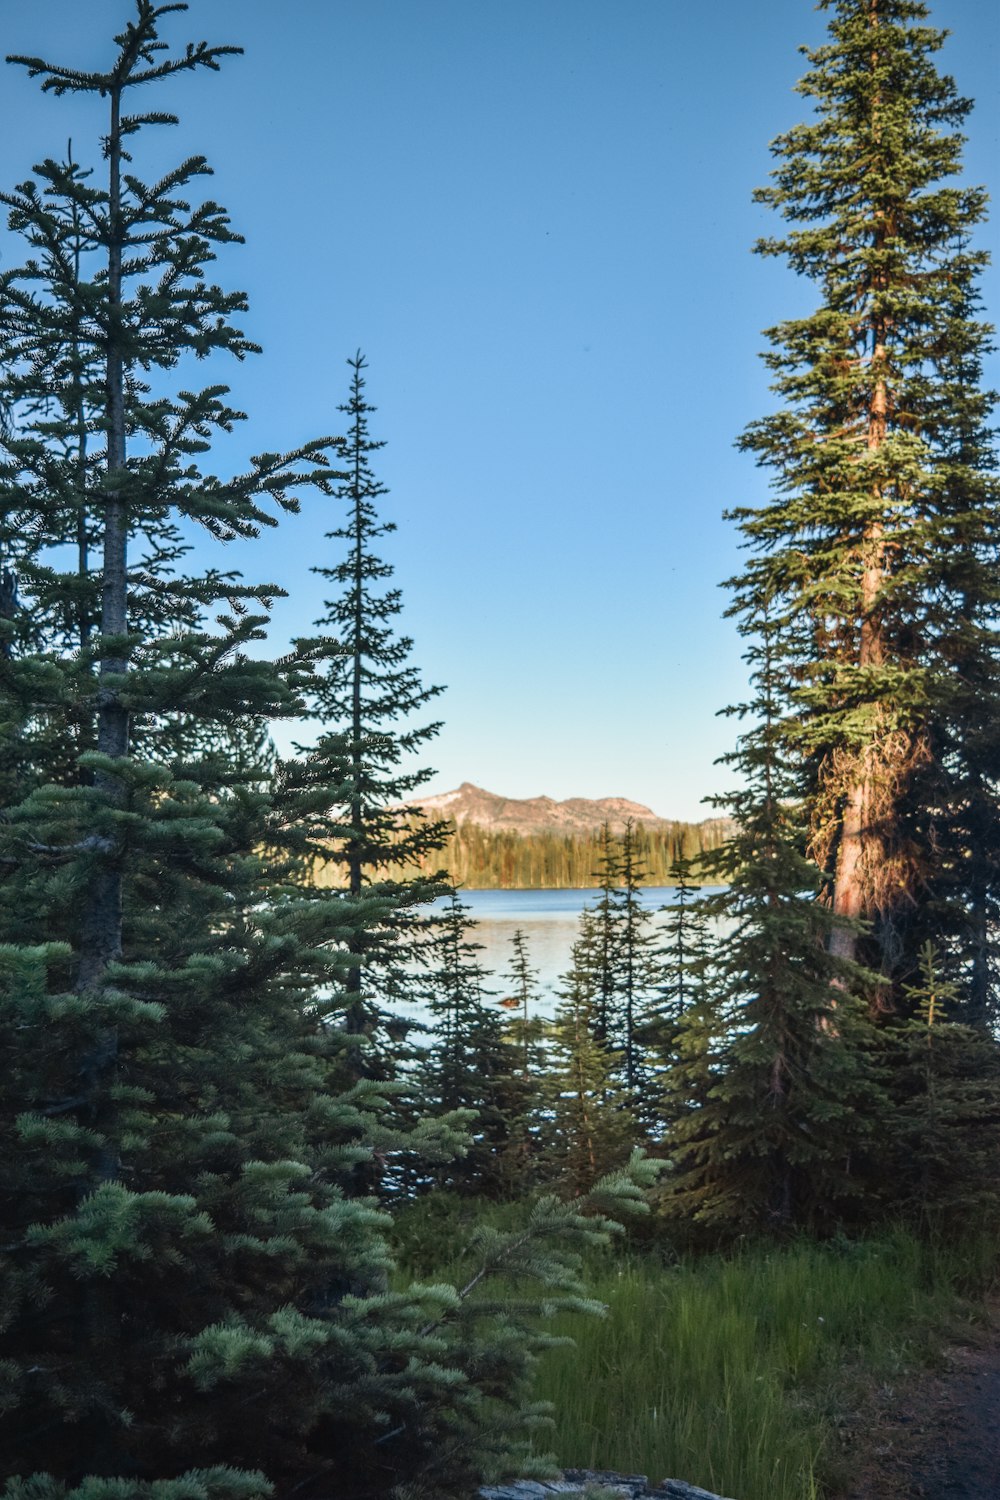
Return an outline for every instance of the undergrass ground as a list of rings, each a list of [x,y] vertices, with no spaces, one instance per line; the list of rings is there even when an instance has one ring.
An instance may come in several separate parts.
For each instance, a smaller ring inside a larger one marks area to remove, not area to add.
[[[976,1315],[964,1295],[983,1285],[991,1270],[993,1251],[987,1244],[936,1250],[903,1233],[861,1243],[748,1250],[731,1258],[709,1257],[668,1267],[632,1258],[593,1277],[588,1289],[609,1307],[606,1319],[565,1322],[575,1347],[551,1351],[540,1369],[538,1395],[555,1405],[554,1447],[561,1465],[641,1471],[656,1479],[675,1476],[738,1500],[816,1500],[842,1478],[846,1459],[838,1434],[850,1426],[866,1390],[934,1359],[943,1338],[962,1319]]]
[[[673,1476],[740,1500],[820,1500],[843,1484],[852,1454],[842,1440],[862,1420],[865,1395],[933,1361],[944,1339],[975,1316],[997,1264],[995,1236],[933,1245],[900,1231],[873,1240],[749,1248],[730,1256],[705,1256],[666,1265],[659,1255],[630,1252],[600,1256],[587,1279],[589,1293],[608,1306],[605,1318],[565,1317],[552,1330],[572,1336],[573,1345],[552,1350],[541,1361],[536,1394],[554,1405],[555,1428],[547,1439],[560,1465],[645,1473],[655,1480]]]

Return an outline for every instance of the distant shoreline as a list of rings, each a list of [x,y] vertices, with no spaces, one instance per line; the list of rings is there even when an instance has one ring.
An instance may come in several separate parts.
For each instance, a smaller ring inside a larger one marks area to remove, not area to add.
[[[461,892],[472,894],[502,891],[517,892],[572,891],[589,892],[603,889],[599,884],[585,885],[567,884],[545,885],[470,885],[462,884],[455,887]],[[688,889],[694,892],[700,890],[716,890],[725,888],[723,882],[690,882]],[[676,883],[643,884],[639,887],[639,891],[668,890],[679,889]],[[624,889],[624,886],[614,886],[613,890]]]

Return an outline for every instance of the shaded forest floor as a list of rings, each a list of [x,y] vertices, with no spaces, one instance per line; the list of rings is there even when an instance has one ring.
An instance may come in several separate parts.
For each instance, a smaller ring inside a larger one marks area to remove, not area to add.
[[[871,1391],[871,1403],[857,1416],[851,1438],[853,1482],[836,1492],[836,1500],[1000,1500],[1000,1300],[991,1302],[987,1320],[980,1328],[963,1328],[960,1338],[945,1348],[938,1369],[911,1373],[896,1384],[884,1384]]]

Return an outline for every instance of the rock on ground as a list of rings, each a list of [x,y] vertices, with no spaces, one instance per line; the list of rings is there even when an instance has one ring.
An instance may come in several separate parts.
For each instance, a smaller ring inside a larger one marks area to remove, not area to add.
[[[624,1475],[608,1471],[565,1470],[561,1478],[550,1480],[522,1480],[480,1489],[480,1500],[546,1500],[549,1496],[582,1497],[589,1491],[601,1490],[624,1500],[726,1500],[721,1497],[679,1480],[668,1479],[652,1484],[645,1475]]]

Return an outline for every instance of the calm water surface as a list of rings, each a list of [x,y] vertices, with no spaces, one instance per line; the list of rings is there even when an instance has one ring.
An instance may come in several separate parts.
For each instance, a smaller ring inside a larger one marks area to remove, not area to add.
[[[484,948],[479,957],[484,967],[493,972],[488,986],[502,996],[507,990],[513,936],[518,927],[525,933],[531,965],[538,970],[541,994],[537,1009],[544,1014],[552,1014],[556,1001],[552,992],[560,976],[569,966],[572,946],[579,935],[579,916],[585,907],[594,905],[600,892],[590,888],[549,890],[462,890],[460,894],[476,924],[468,936]],[[663,923],[662,907],[675,903],[677,891],[672,887],[648,887],[640,892],[643,906],[650,911],[652,930]]]

